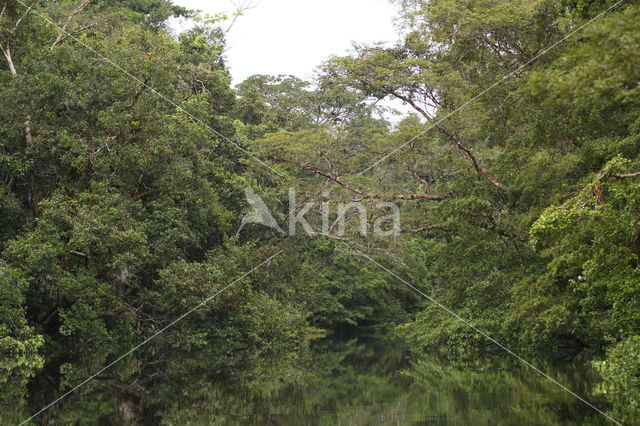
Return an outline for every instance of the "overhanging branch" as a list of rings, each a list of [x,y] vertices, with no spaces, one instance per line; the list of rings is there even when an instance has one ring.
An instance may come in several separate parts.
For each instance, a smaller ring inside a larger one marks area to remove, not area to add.
[[[485,168],[481,166],[473,154],[472,151],[461,143],[459,136],[443,127],[436,122],[434,128],[449,138],[463,155],[472,165],[478,174],[481,174],[495,186],[500,189],[506,192],[509,192],[509,187],[502,183]],[[391,95],[405,102],[424,117],[429,122],[433,121],[435,118],[408,96],[392,91]]]
[[[360,189],[343,181],[339,175],[329,173],[314,166],[308,165],[295,160],[278,158],[277,160],[290,163],[295,165],[301,169],[329,179],[346,189],[359,195],[364,199],[395,200],[421,200],[440,201],[452,197],[452,194],[382,194],[374,193]]]

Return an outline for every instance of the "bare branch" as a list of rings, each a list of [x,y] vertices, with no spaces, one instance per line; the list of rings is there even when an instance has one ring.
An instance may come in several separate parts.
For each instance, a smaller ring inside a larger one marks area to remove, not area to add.
[[[63,43],[67,38],[72,37],[76,34],[80,33],[90,28],[98,26],[100,24],[97,22],[93,22],[86,25],[80,27],[75,30],[71,31],[67,31],[66,33],[58,43],[59,44]]]
[[[233,19],[229,25],[225,31],[224,29],[224,34],[227,34],[232,28],[238,19],[245,11],[256,8],[260,4],[260,0],[254,3],[252,0],[243,0],[239,5],[235,1],[231,3],[233,3],[236,8]]]
[[[0,10],[0,18],[1,20],[4,15],[4,14],[6,11],[8,3],[8,0],[5,0],[3,4],[2,10]]]
[[[328,173],[314,166],[301,163],[295,160],[277,159],[280,161],[287,162],[295,165],[304,170],[329,179],[348,190],[360,195],[364,199],[395,200],[423,200],[440,201],[451,197],[451,194],[395,194],[389,195],[372,193],[353,186],[341,180],[340,176]]]
[[[481,166],[480,165],[470,149],[463,145],[457,135],[449,131],[437,123],[433,127],[448,137],[453,142],[463,155],[473,166],[477,173],[481,174],[495,186],[508,193],[509,188],[492,175],[489,170]],[[407,103],[424,117],[428,121],[433,121],[434,117],[421,107],[417,105],[415,101],[409,97],[395,92],[391,92],[391,95]]]
[[[419,180],[423,185],[424,187],[424,192],[427,193],[431,185],[432,184],[433,184],[435,180],[434,179],[430,180],[426,180],[414,167],[407,163],[403,163],[403,164],[407,170],[411,172],[415,179]]]
[[[613,174],[612,176],[615,178],[620,179],[636,177],[640,177],[640,172],[632,172],[634,173],[620,174]]]
[[[34,0],[27,8],[15,23],[11,31],[12,33],[16,31],[22,21],[29,13],[33,7],[38,1],[39,0]]]
[[[397,98],[410,105],[414,109],[418,112],[426,119],[429,121],[433,120],[433,116],[424,109],[418,105],[415,101],[408,96],[402,95],[395,91],[391,91],[391,95]]]
[[[447,231],[449,230],[438,225],[428,225],[430,226],[426,226],[412,229],[401,229],[400,232],[403,233],[419,233],[426,232],[434,230],[442,230]]]
[[[80,13],[87,7],[91,0],[82,0],[80,4],[70,13],[63,24],[60,28],[58,35],[52,44],[49,50],[53,50],[58,43],[60,43],[67,32],[66,30],[68,26],[76,15]]]
[[[329,159],[324,152],[320,152],[319,155],[324,159],[328,166],[330,171],[333,172],[334,168],[332,163]]]
[[[490,173],[489,170],[481,166],[480,165],[475,157],[472,153],[470,149],[463,145],[460,141],[459,136],[449,131],[442,126],[436,125],[435,127],[442,133],[449,137],[454,143],[457,147],[462,153],[465,158],[472,164],[477,173],[481,174],[495,186],[504,191],[507,192],[509,191],[509,187],[500,182],[497,178]]]
[[[13,62],[9,45],[4,46],[0,45],[0,49],[1,49],[7,63],[10,71],[13,76],[17,76],[17,71]]]

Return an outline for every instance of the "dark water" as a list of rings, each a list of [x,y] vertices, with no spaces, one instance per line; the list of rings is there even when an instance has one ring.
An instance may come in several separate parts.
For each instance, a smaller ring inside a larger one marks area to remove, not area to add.
[[[314,343],[308,353],[289,357],[264,354],[228,354],[223,362],[220,355],[206,350],[177,356],[161,368],[149,369],[139,362],[124,367],[116,378],[104,375],[57,404],[36,420],[40,424],[173,424],[360,425],[589,425],[608,424],[603,416],[537,373],[507,358],[467,364],[455,364],[433,357],[410,361],[404,348],[396,342],[333,341],[325,339]],[[1,424],[15,424],[51,401],[56,394],[55,381],[41,374],[27,385],[25,392],[19,391],[2,405]],[[593,393],[597,385],[591,372],[571,365],[545,367],[556,379],[596,405],[606,408],[606,404]],[[121,372],[136,367],[128,378]]]
[[[494,359],[490,362],[454,365],[436,357],[426,357],[416,362],[408,362],[406,350],[392,342],[372,342],[363,344],[354,341],[346,343],[319,343],[314,360],[313,375],[303,382],[271,395],[267,403],[255,407],[249,415],[240,414],[233,419],[239,423],[273,424],[366,425],[591,425],[607,424],[606,418],[539,374],[509,359]],[[592,371],[571,364],[560,367],[547,367],[556,379],[597,406],[607,405],[593,394],[596,378]]]

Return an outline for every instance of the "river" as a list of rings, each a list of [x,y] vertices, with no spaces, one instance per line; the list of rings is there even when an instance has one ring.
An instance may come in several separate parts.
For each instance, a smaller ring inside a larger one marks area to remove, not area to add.
[[[306,355],[293,357],[243,353],[227,354],[225,358],[208,350],[180,354],[158,369],[153,362],[133,363],[130,377],[110,377],[106,372],[38,417],[42,424],[185,424],[198,425],[221,424],[297,425],[592,425],[607,424],[603,416],[538,373],[509,357],[495,357],[470,363],[456,363],[433,356],[411,357],[400,343],[386,340],[338,340],[325,338],[314,341]],[[1,423],[10,424],[43,406],[61,392],[45,371],[29,382],[26,393],[17,391],[14,401],[5,394]],[[538,364],[559,381],[597,406],[607,408],[601,397],[597,396],[597,378],[591,370],[572,364],[556,365]]]

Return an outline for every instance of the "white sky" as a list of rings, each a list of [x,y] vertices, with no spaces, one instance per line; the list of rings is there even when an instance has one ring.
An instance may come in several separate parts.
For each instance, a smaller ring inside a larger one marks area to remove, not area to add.
[[[332,55],[342,55],[350,49],[353,42],[361,43],[394,42],[397,38],[393,23],[397,8],[387,0],[261,0],[256,7],[248,11],[237,20],[227,37],[227,62],[236,85],[252,74],[292,74],[302,78],[309,78],[316,66]],[[231,0],[173,0],[178,5],[212,14],[223,11],[231,11],[236,9]]]

